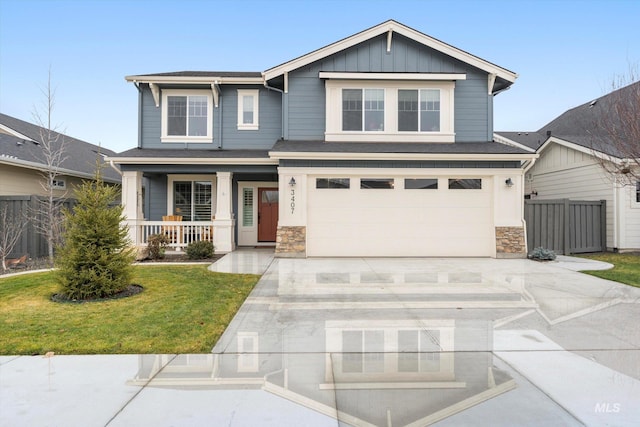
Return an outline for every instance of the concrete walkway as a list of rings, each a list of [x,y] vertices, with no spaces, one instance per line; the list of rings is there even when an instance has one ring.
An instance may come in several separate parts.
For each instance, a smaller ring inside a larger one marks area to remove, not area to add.
[[[262,426],[415,425],[594,425],[636,426],[640,415],[640,290],[572,271],[575,261],[563,259],[551,264],[524,260],[463,259],[273,259],[273,250],[234,251],[211,266],[214,271],[265,273],[210,354],[0,357],[0,426],[145,426],[258,425]]]

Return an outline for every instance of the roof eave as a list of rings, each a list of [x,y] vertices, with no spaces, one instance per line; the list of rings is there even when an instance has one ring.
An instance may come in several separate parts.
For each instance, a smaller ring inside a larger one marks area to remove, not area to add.
[[[242,84],[263,85],[264,81],[263,77],[254,77],[206,76],[166,76],[132,75],[124,77],[126,81],[136,83],[171,84]]]
[[[336,152],[289,152],[271,151],[269,154],[271,158],[279,160],[291,160],[295,159],[302,160],[419,160],[423,161],[434,160],[454,160],[458,161],[462,160],[501,161],[507,161],[511,160],[522,161],[532,160],[538,157],[538,154],[534,153],[511,154],[473,153],[376,153],[356,152],[352,153]]]
[[[269,80],[351,47],[355,45],[385,33],[395,32],[464,62],[512,83],[518,78],[517,74],[445,43],[395,21],[390,20],[319,49],[267,70],[262,73],[265,81]]]

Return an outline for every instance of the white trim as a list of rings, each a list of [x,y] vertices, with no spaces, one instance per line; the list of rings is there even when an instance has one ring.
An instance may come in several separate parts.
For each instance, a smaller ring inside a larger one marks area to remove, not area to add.
[[[332,152],[328,153],[322,152],[270,152],[269,154],[273,160],[290,159],[331,160],[437,160],[495,160],[499,161],[512,160],[518,160],[523,161],[538,158],[538,154],[473,154],[451,153],[354,153]],[[496,171],[505,169],[495,169]]]
[[[284,73],[297,69],[368,40],[377,36],[391,31],[396,32],[417,42],[489,73],[494,73],[498,77],[513,83],[518,76],[515,72],[505,69],[429,36],[392,20],[390,20],[302,56],[262,72],[265,80],[270,80]]]
[[[262,85],[264,81],[263,77],[233,77],[211,76],[156,76],[132,75],[124,77],[126,81],[136,83],[173,84],[179,83],[190,84],[237,84]]]
[[[2,154],[0,154],[0,164],[5,164],[17,167],[21,167],[45,172],[49,169],[44,165],[39,163],[22,160],[15,157]],[[84,179],[94,179],[96,174],[90,173],[85,173],[64,168],[58,168],[57,170],[58,174],[62,174],[67,176],[83,178]],[[102,180],[112,183],[120,183],[120,180],[103,177]]]
[[[217,176],[214,174],[167,174],[167,204],[166,215],[174,215],[173,209],[174,193],[173,185],[175,181],[190,181],[188,182],[200,181],[211,182],[212,186],[212,197],[211,204],[212,202],[211,212],[214,217],[217,203]]]
[[[546,149],[551,143],[555,143],[562,146],[578,151],[582,153],[590,155],[600,159],[608,160],[616,164],[621,164],[624,160],[612,155],[607,154],[600,151],[577,144],[571,142],[557,137],[551,136],[538,148],[537,152],[540,153]]]
[[[22,138],[20,139],[31,141],[37,143],[39,143],[38,142],[19,132],[3,124],[0,124],[0,131],[4,131],[6,133],[15,137]]]
[[[319,74],[319,79],[340,79],[347,80],[351,79],[356,80],[386,80],[403,81],[407,80],[418,81],[441,81],[462,80],[466,80],[466,73],[375,73],[343,72],[321,72]]]
[[[518,148],[523,149],[529,152],[535,153],[537,151],[536,150],[510,139],[495,133],[494,132],[493,137],[494,141],[501,144],[511,146]]]
[[[346,80],[325,80],[326,115],[325,134],[325,141],[354,142],[412,142],[455,143],[454,122],[454,99],[455,81],[442,81],[418,82],[414,81]],[[342,97],[344,89],[384,89],[384,131],[342,131]],[[398,90],[438,90],[440,102],[440,130],[431,132],[423,131],[410,132],[398,130]]]
[[[209,143],[213,142],[213,93],[209,90],[164,89],[162,93],[161,120],[161,142],[166,143],[174,142],[197,143]],[[168,96],[187,96],[187,111],[188,109],[188,98],[191,96],[206,96],[207,100],[207,136],[168,135],[167,111],[168,105]]]
[[[159,107],[160,103],[160,91],[159,87],[155,84],[153,83],[149,83],[149,87],[152,93],[156,108],[157,107]]]
[[[247,90],[239,89],[237,92],[237,130],[259,130],[259,89],[253,89]],[[244,108],[244,97],[250,96],[252,97],[252,101],[253,123],[243,123],[244,117],[243,118]]]
[[[157,158],[151,157],[139,158],[141,157],[115,158],[109,158],[108,156],[107,161],[112,161],[117,164],[167,164],[171,165],[198,164],[211,165],[215,164],[236,165],[277,165],[278,163],[277,159],[267,158],[218,158],[214,157],[206,158],[184,157],[176,158],[167,158],[161,157]],[[0,155],[0,161],[2,158]]]

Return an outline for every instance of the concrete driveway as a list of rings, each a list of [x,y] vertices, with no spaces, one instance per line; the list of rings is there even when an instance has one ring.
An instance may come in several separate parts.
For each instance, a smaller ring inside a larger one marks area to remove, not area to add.
[[[255,258],[267,271],[210,355],[189,355],[96,356],[40,360],[43,386],[47,361],[50,381],[53,362],[57,389],[62,391],[80,367],[89,371],[94,363],[92,390],[110,396],[103,403],[113,406],[110,417],[105,409],[104,421],[92,424],[81,418],[82,425],[239,425],[310,426],[527,425],[637,425],[640,415],[640,289],[602,280],[550,264],[521,260],[465,259],[278,259],[268,263],[263,254]],[[8,367],[21,360],[0,359],[0,385],[4,385],[0,402],[0,421],[38,420],[8,416],[4,409],[16,410],[8,395],[21,387],[6,388]],[[46,391],[38,390],[44,396],[33,404],[45,407]],[[54,400],[59,407],[65,400],[60,391]],[[244,263],[249,266],[252,253],[245,253]],[[225,261],[238,272],[239,262]],[[121,386],[109,388],[109,378]]]

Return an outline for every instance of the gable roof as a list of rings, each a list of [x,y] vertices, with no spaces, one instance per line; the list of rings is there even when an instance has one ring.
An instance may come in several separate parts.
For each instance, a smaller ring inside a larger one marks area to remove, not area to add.
[[[608,156],[623,158],[624,154],[620,152],[611,136],[611,133],[604,128],[613,129],[619,136],[628,134],[624,129],[628,126],[615,111],[615,106],[624,103],[632,103],[640,100],[640,81],[638,81],[568,110],[542,127],[536,132],[496,132],[497,135],[538,150],[545,146],[547,141],[551,139],[564,141],[586,149],[598,151]]]
[[[42,152],[42,148],[39,143],[42,139],[41,132],[46,130],[37,125],[0,113],[0,163],[9,164],[32,169],[43,170],[46,166]],[[95,178],[95,164],[98,153],[109,156],[115,154],[115,152],[57,132],[52,132],[54,138],[58,138],[53,144],[58,145],[64,140],[66,144],[66,158],[62,163],[60,170],[61,175],[73,176],[88,179]],[[120,175],[110,167],[103,167],[102,176],[105,182],[120,183],[121,179]]]
[[[389,20],[353,35],[267,70],[262,73],[266,81],[307,65],[336,53],[383,34],[388,34],[390,44],[393,33],[397,33],[449,56],[471,65],[497,77],[494,86],[494,91],[501,90],[511,85],[517,79],[517,74],[513,72],[427,35],[393,20]]]

